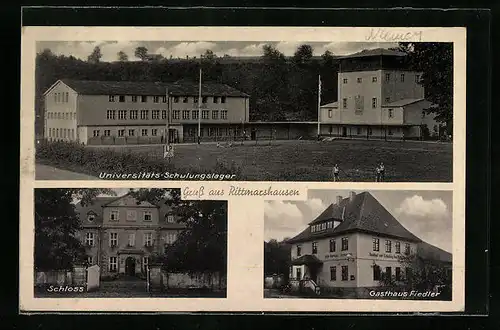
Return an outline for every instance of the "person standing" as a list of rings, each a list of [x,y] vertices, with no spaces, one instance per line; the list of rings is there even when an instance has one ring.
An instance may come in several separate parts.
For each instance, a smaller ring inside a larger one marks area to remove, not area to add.
[[[339,174],[340,168],[339,170],[338,164],[335,164],[332,171],[333,175],[334,182],[338,181],[339,179]]]
[[[380,168],[380,181],[385,181],[385,167],[383,162],[381,162],[379,166]]]
[[[377,164],[376,169],[376,182],[380,182],[381,180],[381,171],[380,164]]]

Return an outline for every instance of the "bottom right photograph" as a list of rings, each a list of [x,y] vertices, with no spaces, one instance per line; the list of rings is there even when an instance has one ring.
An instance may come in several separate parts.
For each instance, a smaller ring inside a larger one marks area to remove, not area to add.
[[[361,299],[418,300],[431,300],[452,301],[452,191],[366,190],[309,190],[307,201],[266,201],[264,218],[264,298]]]

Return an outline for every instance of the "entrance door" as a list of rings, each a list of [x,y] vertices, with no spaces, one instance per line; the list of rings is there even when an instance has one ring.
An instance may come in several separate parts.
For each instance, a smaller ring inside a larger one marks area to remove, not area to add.
[[[347,128],[346,127],[342,127],[342,136],[345,137],[347,136]]]
[[[129,257],[126,259],[125,266],[125,273],[130,276],[135,276],[135,260],[133,257]]]
[[[178,143],[178,131],[175,129],[169,129],[169,142],[172,143]]]
[[[251,132],[251,140],[255,140],[256,138],[256,129],[252,129]]]

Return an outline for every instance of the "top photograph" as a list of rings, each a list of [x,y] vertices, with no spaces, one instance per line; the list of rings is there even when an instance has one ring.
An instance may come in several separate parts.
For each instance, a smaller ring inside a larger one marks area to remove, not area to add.
[[[315,182],[453,182],[453,42],[401,42],[389,43],[371,42],[181,41],[111,41],[36,41],[35,75],[35,180],[42,180],[292,181]]]

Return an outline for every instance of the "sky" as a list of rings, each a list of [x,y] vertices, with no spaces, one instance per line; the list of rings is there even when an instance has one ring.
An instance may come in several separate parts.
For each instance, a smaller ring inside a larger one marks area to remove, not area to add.
[[[88,55],[91,54],[95,46],[100,46],[103,57],[100,60],[107,62],[117,60],[117,54],[120,50],[126,53],[130,61],[140,60],[134,56],[135,48],[142,46],[147,47],[149,54],[160,54],[167,58],[175,58],[198,57],[208,49],[212,50],[217,56],[223,56],[226,54],[232,56],[262,56],[262,48],[265,44],[269,44],[273,45],[286,56],[292,56],[300,44],[308,44],[312,46],[314,56],[321,56],[326,50],[330,50],[334,55],[346,55],[358,52],[365,49],[397,47],[397,43],[351,42],[334,42],[330,43],[322,42],[292,41],[274,42],[258,41],[254,42],[240,41],[184,41],[180,42],[170,41],[77,41],[41,41],[37,43],[37,52],[41,52],[45,49],[50,49],[54,54],[59,55],[73,56],[86,61]]]
[[[404,227],[421,239],[446,251],[452,252],[452,192],[446,191],[393,191],[381,190],[370,192]],[[306,228],[308,223],[312,221],[331,204],[335,202],[336,196],[348,197],[349,190],[309,190],[308,201],[266,201],[265,206],[265,217],[264,232],[266,241],[273,238],[280,240],[287,237],[293,237]],[[359,193],[363,191],[353,191]]]

